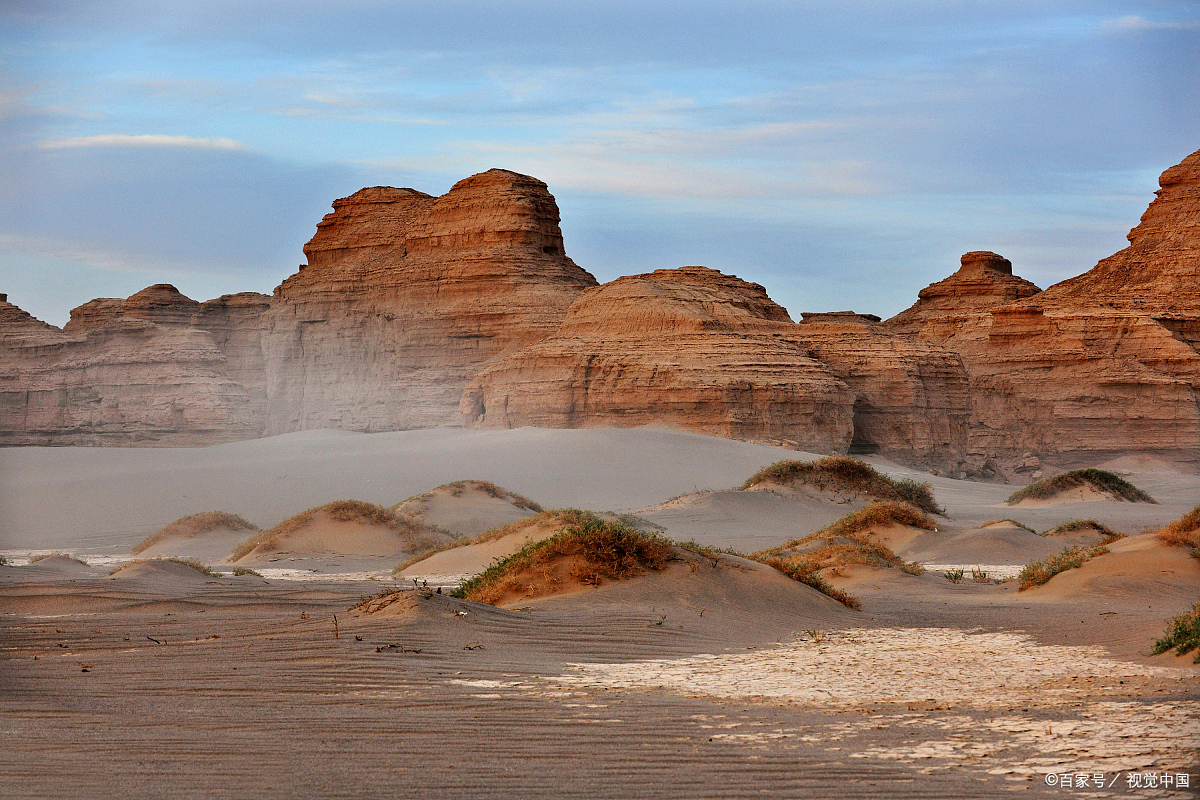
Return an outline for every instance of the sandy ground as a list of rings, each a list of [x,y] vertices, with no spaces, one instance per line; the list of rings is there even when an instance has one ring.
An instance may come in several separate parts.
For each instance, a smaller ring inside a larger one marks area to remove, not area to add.
[[[635,580],[492,608],[453,599],[386,576],[392,560],[363,554],[296,553],[254,566],[265,576],[209,577],[181,565],[150,561],[107,576],[109,561],[178,516],[210,509],[237,513],[264,527],[326,501],[354,498],[389,505],[453,480],[486,479],[549,506],[640,512],[675,537],[755,551],[816,530],[859,505],[731,490],[759,467],[797,453],[664,430],[521,431],[424,431],[369,435],[317,432],[201,449],[136,450],[41,448],[0,451],[0,551],[21,555],[54,549],[83,555],[102,569],[63,558],[0,568],[0,776],[6,797],[714,797],[1194,796],[1200,784],[1200,669],[1187,658],[1145,655],[1167,620],[1200,598],[1200,561],[1137,532],[1177,518],[1200,502],[1200,479],[1150,460],[1130,460],[1126,478],[1158,499],[1159,505],[1091,501],[1029,509],[1002,505],[1014,488],[931,477],[876,460],[891,475],[929,480],[947,512],[934,531],[891,537],[900,556],[932,563],[1017,567],[1064,546],[1012,525],[981,525],[1006,516],[1042,531],[1069,519],[1093,518],[1133,536],[1110,545],[1112,552],[1024,593],[1010,583],[950,583],[938,570],[915,576],[888,569],[854,567],[836,582],[863,602],[856,612],[764,566],[729,557],[690,557]],[[445,573],[476,568],[518,541],[441,553]],[[1191,788],[1128,789],[1129,773],[1190,775]],[[350,610],[365,595],[407,585],[403,599],[374,614]],[[1061,774],[1105,776],[1106,787],[1058,787]],[[440,519],[475,519],[472,507],[438,504]]]

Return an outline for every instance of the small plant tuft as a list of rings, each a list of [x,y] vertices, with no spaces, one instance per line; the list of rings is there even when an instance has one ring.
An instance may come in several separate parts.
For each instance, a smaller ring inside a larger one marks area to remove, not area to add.
[[[1088,485],[1117,499],[1130,502],[1157,503],[1151,496],[1113,473],[1093,468],[1088,468],[1063,473],[1030,484],[1012,494],[1005,502],[1009,505],[1014,505],[1026,499],[1047,499],[1070,489]]]
[[[990,584],[992,581],[987,571],[976,568],[972,568],[971,573],[972,582],[979,584]]]
[[[1185,655],[1193,650],[1197,650],[1193,663],[1200,664],[1200,602],[1191,609],[1177,616],[1169,624],[1163,638],[1157,640],[1152,649],[1152,654],[1157,655],[1175,649],[1177,656]]]
[[[964,577],[964,570],[960,568],[944,571],[944,575],[947,580],[954,584],[961,583]]]
[[[249,576],[263,577],[260,573],[252,569],[245,567],[235,567],[232,574],[236,577],[251,575]]]

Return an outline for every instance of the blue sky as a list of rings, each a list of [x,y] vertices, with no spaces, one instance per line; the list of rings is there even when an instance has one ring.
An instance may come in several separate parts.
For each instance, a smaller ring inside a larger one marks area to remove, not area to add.
[[[1200,147],[1200,7],[1194,2],[708,2],[310,2],[51,2],[0,0],[0,293],[41,318],[61,325],[72,307],[96,296],[125,296],[153,282],[171,282],[197,300],[246,289],[268,292],[303,261],[301,249],[332,200],[368,185],[408,186],[439,195],[464,176],[499,166],[545,179],[560,203],[568,254],[602,280],[664,267],[703,264],[759,282],[791,312],[851,309],[889,316],[913,302],[919,288],[952,272],[962,251],[989,248],[1010,257],[1018,273],[1044,286],[1081,272],[1124,245],[1165,169]]]

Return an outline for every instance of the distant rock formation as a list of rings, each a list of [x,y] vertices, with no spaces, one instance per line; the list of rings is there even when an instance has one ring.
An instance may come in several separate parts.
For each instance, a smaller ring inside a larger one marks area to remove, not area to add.
[[[621,278],[584,293],[571,307],[558,331],[551,337],[490,364],[476,376],[463,395],[462,410],[467,425],[477,427],[593,427],[658,425],[747,440],[776,442],[823,452],[844,452],[854,441],[862,450],[900,452],[918,459],[950,459],[964,454],[969,405],[965,372],[954,354],[863,326],[860,315],[805,315],[837,321],[794,324],[784,309],[770,300],[763,287],[702,267],[686,267]]]
[[[1084,274],[1041,291],[995,252],[967,252],[955,274],[922,290],[915,305],[887,321],[850,311],[805,313],[797,325],[761,286],[699,266],[623,277],[602,286],[565,255],[556,201],[541,180],[497,169],[466,178],[439,198],[410,189],[371,187],[336,201],[304,249],[308,263],[267,296],[245,292],[199,303],[162,283],[125,298],[98,298],[76,308],[63,330],[36,320],[0,296],[0,444],[202,444],[319,427],[374,431],[449,425],[574,427],[655,425],[828,452],[880,452],[901,460],[986,477],[1146,451],[1181,460],[1200,461],[1200,157],[1199,151],[1162,174],[1161,189],[1123,249]]]
[[[203,444],[254,437],[262,432],[260,411],[266,398],[254,398],[246,385],[256,383],[250,367],[237,374],[229,368],[237,358],[253,361],[251,352],[228,358],[209,332],[199,325],[206,307],[182,295],[172,285],[155,285],[124,300],[107,298],[91,301],[72,312],[72,319],[63,330],[37,320],[7,302],[0,303],[0,445],[68,444],[81,445]],[[254,350],[254,336],[249,335],[244,350]]]
[[[961,355],[971,377],[972,414],[969,451],[982,474],[1013,468],[1032,454],[1062,465],[1082,465],[1124,453],[1149,452],[1191,462],[1200,458],[1200,351],[1200,155],[1198,151],[1162,174],[1158,195],[1129,236],[1130,246],[1096,265],[1091,271],[1038,293],[1033,285],[1011,275],[1011,266],[994,254],[966,254],[960,272],[921,291],[919,303],[884,323],[883,327],[950,348]],[[983,468],[989,458],[998,461],[994,468]]]
[[[376,431],[461,424],[457,411],[459,397],[471,376],[491,358],[552,334],[575,297],[597,281],[565,256],[556,203],[543,182],[505,170],[492,170],[460,181],[439,199],[408,189],[370,188],[338,201],[305,249],[310,264],[276,288],[265,326],[268,407],[266,431],[272,433],[323,427]]]

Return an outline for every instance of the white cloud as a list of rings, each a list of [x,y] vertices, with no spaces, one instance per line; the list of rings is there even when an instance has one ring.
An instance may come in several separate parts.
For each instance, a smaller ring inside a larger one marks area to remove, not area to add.
[[[181,147],[223,150],[241,150],[246,149],[242,143],[226,138],[200,138],[194,137],[152,134],[136,135],[112,134],[104,134],[91,136],[43,140],[38,143],[38,147],[45,150],[96,147]]]

